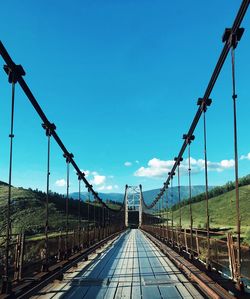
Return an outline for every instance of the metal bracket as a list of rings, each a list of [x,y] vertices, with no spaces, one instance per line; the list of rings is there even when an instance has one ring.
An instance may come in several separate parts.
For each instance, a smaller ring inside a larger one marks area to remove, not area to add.
[[[177,164],[179,167],[180,163],[180,162],[184,161],[183,160],[182,156],[179,160],[177,156],[176,158],[175,156],[174,161],[177,161],[179,163]]]
[[[80,173],[81,174],[77,173],[76,174],[78,177],[79,182],[82,178],[82,176],[85,176],[85,173],[84,172],[80,172]],[[87,189],[87,186],[86,187]]]
[[[18,81],[20,77],[25,76],[26,73],[21,65],[17,65],[15,63],[14,65],[11,69],[8,65],[4,65],[4,70],[8,76],[8,82],[10,83],[14,83],[14,84]]]
[[[194,135],[188,136],[188,134],[183,134],[183,139],[187,141],[186,142],[187,144],[191,144],[191,143],[195,138],[195,136]]]
[[[209,99],[198,98],[197,102],[197,106],[198,104],[201,108],[201,112],[202,111],[206,112],[207,111],[207,107],[211,105],[212,101],[212,99],[208,98]]]
[[[66,163],[70,163],[72,160],[73,157],[74,159],[74,155],[71,153],[66,153],[68,154],[64,153],[63,156],[65,159],[66,157]]]
[[[46,136],[51,136],[52,132],[57,129],[56,128],[56,127],[54,123],[50,123],[46,124],[44,123],[42,124],[43,130],[44,128],[46,132]]]
[[[232,29],[230,28],[226,28],[222,37],[222,42],[226,42],[234,49],[236,48],[238,43],[241,39],[242,36],[244,32],[244,28],[239,28],[235,31],[237,32],[232,32]]]

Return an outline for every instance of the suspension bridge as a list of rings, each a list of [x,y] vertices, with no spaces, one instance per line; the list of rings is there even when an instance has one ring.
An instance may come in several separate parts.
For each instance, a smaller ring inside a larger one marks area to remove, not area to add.
[[[58,134],[56,125],[49,120],[25,80],[25,69],[20,65],[15,63],[2,42],[0,42],[0,54],[4,62],[4,70],[11,88],[11,110],[9,140],[9,178],[6,184],[6,203],[1,206],[0,251],[0,266],[1,298],[159,298],[249,298],[250,278],[250,247],[242,244],[240,200],[239,193],[237,123],[237,100],[235,70],[236,50],[245,30],[241,26],[249,5],[249,0],[243,0],[231,28],[225,29],[222,39],[223,47],[203,95],[197,98],[197,109],[190,126],[183,136],[183,144],[174,159],[174,164],[157,196],[148,204],[144,199],[142,186],[125,186],[124,199],[122,204],[114,205],[105,202],[95,190]],[[23,92],[41,120],[47,142],[46,189],[44,196],[44,220],[43,229],[33,238],[25,231],[13,233],[12,215],[15,205],[12,182],[13,172],[13,148],[18,145],[14,143],[15,102],[17,86]],[[231,57],[232,93],[233,111],[232,121],[233,125],[235,172],[235,217],[236,233],[223,233],[212,230],[210,224],[211,218],[209,196],[206,121],[206,115],[212,103],[210,96],[229,53]],[[194,226],[192,210],[192,174],[191,151],[192,145],[195,141],[195,131],[199,122],[203,125],[204,170],[206,213],[206,226],[203,230]],[[51,143],[52,138],[58,144],[65,162],[66,190],[63,225],[55,232],[50,227],[51,216],[50,205],[52,195],[50,191]],[[188,200],[189,214],[189,228],[184,227],[182,221],[181,186],[181,175],[180,168],[186,153],[188,162],[189,196]],[[175,176],[178,189],[178,220],[174,219],[174,209],[170,206]],[[78,180],[78,200],[71,201],[69,192],[70,180]],[[81,193],[83,189],[87,190],[90,201],[85,204],[81,198]],[[74,169],[76,177],[70,178],[70,169]]]

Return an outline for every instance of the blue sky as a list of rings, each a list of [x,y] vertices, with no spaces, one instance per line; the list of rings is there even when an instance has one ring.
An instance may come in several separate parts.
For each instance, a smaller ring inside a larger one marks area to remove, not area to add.
[[[144,190],[161,187],[174,157],[177,155],[182,144],[182,134],[187,132],[197,108],[196,104],[197,98],[202,96],[223,46],[221,39],[225,27],[230,27],[241,2],[221,0],[201,1],[86,1],[69,1],[61,0],[47,1],[15,0],[10,4],[6,1],[1,4],[1,33],[0,38],[17,64],[22,64],[26,72],[25,79],[51,122],[56,124],[57,132],[70,152],[74,154],[75,160],[82,170],[86,171],[96,190],[106,192],[123,192],[125,184],[133,185],[142,184]],[[16,99],[13,185],[45,190],[46,178],[46,139],[39,119],[18,85]],[[208,138],[208,158],[210,162],[209,185],[218,185],[234,179],[234,163],[230,60],[228,59],[212,94],[213,103],[207,114]],[[250,173],[249,114],[250,103],[249,99],[250,39],[249,32],[250,22],[249,11],[242,23],[246,30],[236,52],[236,66],[238,102],[238,121],[240,168],[240,176]],[[10,88],[3,70],[0,74],[0,180],[7,180],[8,175],[10,96]],[[52,141],[51,189],[64,194],[66,167],[60,148]],[[203,166],[202,127],[200,123],[195,131],[196,139],[191,149],[194,184],[204,184]],[[77,179],[72,169],[70,191],[77,191]],[[182,171],[182,184],[187,185],[185,153]]]

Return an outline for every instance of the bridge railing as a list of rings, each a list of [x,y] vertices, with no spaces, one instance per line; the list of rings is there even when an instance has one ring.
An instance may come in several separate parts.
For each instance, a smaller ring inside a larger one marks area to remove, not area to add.
[[[49,258],[49,264],[46,266],[50,267],[62,261],[65,261],[75,254],[83,252],[91,246],[112,235],[122,230],[124,228],[119,224],[114,224],[104,227],[93,227],[89,229],[86,227],[80,230],[73,230],[68,233],[68,238],[66,238],[66,231],[60,231],[51,232],[51,236],[48,238]],[[45,247],[45,239],[43,236],[37,237],[33,237],[23,234],[20,234],[11,236],[12,241],[9,246],[9,277],[14,283],[23,280],[32,280],[33,277],[40,272],[46,262],[47,262],[44,249]],[[0,248],[0,277],[4,276],[4,266],[5,246],[1,245]],[[66,242],[68,242],[68,246],[66,246]]]
[[[206,234],[206,231],[202,230],[193,229],[192,235],[190,229],[181,229],[178,227],[168,227],[160,225],[142,225],[141,228],[142,229],[156,237],[160,240],[181,252],[186,252],[193,258],[199,259],[202,262],[206,262],[208,250],[208,242]],[[230,234],[225,234],[218,232],[210,234],[209,242],[210,246],[210,262],[212,267],[221,272],[227,275],[233,279],[235,275],[235,260],[237,249],[236,239]],[[241,245],[242,258],[241,273],[242,277],[250,280],[250,247],[248,246]]]

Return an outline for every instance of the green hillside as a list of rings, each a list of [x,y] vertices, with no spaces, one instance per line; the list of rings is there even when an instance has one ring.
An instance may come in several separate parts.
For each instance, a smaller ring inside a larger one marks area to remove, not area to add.
[[[41,231],[44,226],[45,218],[45,205],[46,195],[42,192],[29,190],[21,188],[16,188],[12,187],[11,206],[11,225],[13,233],[17,233],[23,231],[30,233],[35,233]],[[55,205],[56,199],[53,195],[53,201],[49,205],[49,210],[50,216],[49,220],[51,228],[55,229],[59,227],[62,227],[64,222],[62,209]],[[0,233],[5,231],[6,211],[6,206],[8,194],[8,185],[2,184],[0,186]]]
[[[44,232],[45,220],[45,213],[46,195],[43,191],[12,187],[11,206],[11,223],[12,233],[17,233],[24,231],[29,234],[38,234]],[[64,228],[66,223],[65,206],[65,196],[55,193],[51,193],[49,197],[49,225],[51,231],[57,231]],[[8,195],[8,186],[6,183],[0,182],[0,235],[5,233],[6,225],[6,207]],[[69,204],[69,224],[70,228],[76,228],[78,224],[78,200],[70,199]],[[92,203],[89,208],[90,220],[93,220],[93,216],[95,213],[96,220],[101,213],[99,204],[95,204],[95,212],[94,210],[94,206]],[[83,221],[87,219],[88,215],[88,204],[81,201],[81,218]],[[114,204],[111,205],[114,209]]]
[[[223,194],[209,199],[209,203],[210,225],[211,228],[228,228],[233,231],[235,231],[236,227],[235,190],[232,190]],[[250,185],[246,185],[239,188],[240,196],[240,208],[241,218],[242,236],[244,237],[244,241],[250,244]],[[193,226],[197,228],[206,228],[206,203],[204,200],[192,204],[192,208],[194,225]],[[182,206],[182,221],[183,227],[187,228],[190,226],[189,205]],[[174,211],[174,221],[178,224],[179,209]]]

